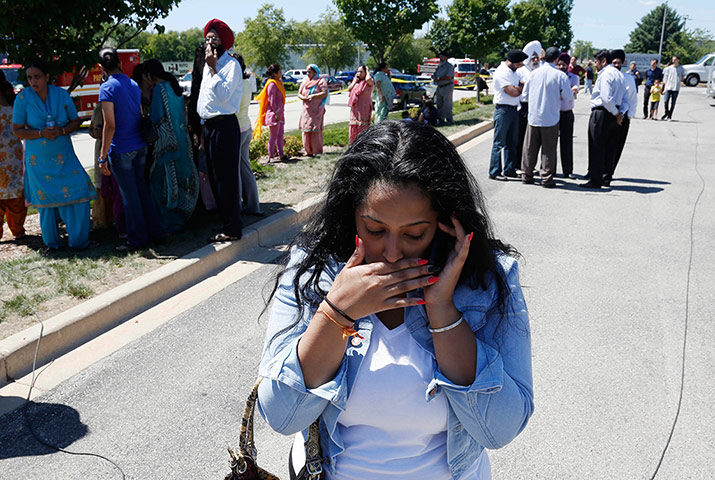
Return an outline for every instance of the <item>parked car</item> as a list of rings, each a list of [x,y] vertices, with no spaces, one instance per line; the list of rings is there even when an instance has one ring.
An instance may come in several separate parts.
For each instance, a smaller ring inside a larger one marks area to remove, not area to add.
[[[287,83],[297,84],[298,83],[298,79],[292,76],[293,75],[283,74],[282,77],[282,81],[284,84]]]
[[[693,64],[684,65],[684,77],[685,75],[684,83],[688,86],[696,86],[701,82],[707,82],[708,78],[707,73],[712,65],[715,63],[715,52],[704,56],[697,62]]]
[[[4,74],[8,82],[13,86],[13,90],[18,93],[24,89],[25,85],[20,81],[21,75],[21,71],[23,70],[22,65],[18,64],[10,64],[4,63],[0,65],[0,69]]]
[[[182,90],[184,95],[190,95],[191,90],[192,78],[192,72],[190,72],[186,74],[179,80],[179,86],[180,86]]]
[[[341,80],[336,79],[335,77],[324,74],[320,76],[320,77],[325,79],[328,87],[329,92],[333,92],[342,90],[345,86],[345,82]]]
[[[356,71],[339,71],[335,74],[335,78],[342,81],[346,84],[351,83],[356,73]]]
[[[393,110],[403,110],[407,109],[409,105],[421,105],[422,95],[426,93],[426,89],[423,83],[410,81],[400,82],[395,82],[394,78],[392,83],[396,91],[395,98],[393,102]]]
[[[397,79],[409,81],[416,81],[417,79],[418,78],[414,75],[408,74],[403,73],[398,70],[393,68],[389,68],[390,73],[390,77],[393,79]]]
[[[297,83],[301,83],[303,79],[307,78],[307,70],[305,69],[294,69],[284,72],[285,77],[286,76],[290,76],[295,78],[297,82]]]

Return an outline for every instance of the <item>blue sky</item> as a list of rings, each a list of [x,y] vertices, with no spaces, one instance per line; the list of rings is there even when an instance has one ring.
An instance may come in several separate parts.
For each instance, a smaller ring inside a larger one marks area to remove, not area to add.
[[[635,27],[638,20],[661,2],[654,0],[575,0],[571,20],[575,40],[591,41],[596,48],[617,48],[628,42],[630,32]],[[183,30],[193,27],[201,27],[212,18],[221,18],[229,24],[234,31],[242,31],[244,19],[254,17],[260,6],[267,2],[240,0],[183,0],[161,23],[169,30]],[[680,15],[687,18],[686,28],[702,28],[715,33],[715,9],[711,0],[675,0],[668,2],[670,6],[676,9]],[[308,19],[315,20],[330,6],[334,7],[330,0],[276,0],[271,3],[283,9],[287,19],[293,18],[300,21]],[[451,0],[439,0],[439,5],[443,8],[451,4]]]

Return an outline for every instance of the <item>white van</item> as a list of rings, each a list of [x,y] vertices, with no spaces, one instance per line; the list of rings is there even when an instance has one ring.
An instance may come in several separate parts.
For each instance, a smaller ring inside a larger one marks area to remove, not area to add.
[[[300,83],[303,79],[307,78],[308,73],[306,69],[293,69],[285,72],[284,71],[284,75],[288,76],[289,75],[293,77]]]
[[[708,82],[708,73],[711,67],[715,62],[715,53],[711,53],[704,56],[697,62],[693,64],[684,65],[684,77],[685,75],[684,83],[688,86],[696,86],[701,82]]]

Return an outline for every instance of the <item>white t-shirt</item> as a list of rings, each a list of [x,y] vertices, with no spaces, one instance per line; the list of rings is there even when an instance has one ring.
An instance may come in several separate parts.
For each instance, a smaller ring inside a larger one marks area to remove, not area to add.
[[[664,81],[664,86],[663,90],[679,91],[682,77],[684,74],[684,69],[681,64],[676,68],[673,64],[664,69],[663,73]]]
[[[517,106],[519,105],[519,97],[514,97],[504,92],[503,88],[510,85],[515,86],[519,86],[520,78],[518,74],[506,65],[506,62],[502,62],[493,74],[493,83],[494,95],[493,102],[496,106],[497,104]]]
[[[447,459],[446,438],[448,407],[444,393],[439,393],[429,403],[426,399],[427,388],[436,367],[435,358],[414,340],[404,324],[389,331],[375,315],[372,315],[374,324],[368,349],[362,362],[344,412],[338,417],[338,428],[346,450],[336,458],[336,475],[327,474],[327,480],[412,480],[416,479],[451,480]],[[460,480],[487,480],[492,478],[486,449],[463,474]]]

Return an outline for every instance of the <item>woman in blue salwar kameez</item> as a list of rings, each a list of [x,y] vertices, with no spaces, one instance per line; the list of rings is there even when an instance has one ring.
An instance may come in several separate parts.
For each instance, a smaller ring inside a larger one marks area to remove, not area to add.
[[[79,128],[80,122],[74,103],[66,90],[50,84],[46,66],[41,61],[32,61],[26,68],[27,79],[30,86],[17,95],[13,111],[13,132],[19,138],[25,140],[25,166],[24,187],[27,204],[37,208],[40,214],[42,237],[47,248],[46,253],[51,253],[62,247],[57,224],[60,219],[65,223],[70,247],[81,249],[89,247],[90,213],[90,201],[96,197],[96,191],[89,177],[75,154],[70,135]]]

